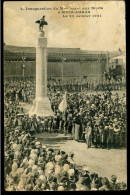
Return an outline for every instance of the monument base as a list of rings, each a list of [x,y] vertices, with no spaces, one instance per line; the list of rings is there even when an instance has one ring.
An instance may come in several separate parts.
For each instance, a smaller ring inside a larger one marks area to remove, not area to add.
[[[30,111],[28,112],[29,116],[30,117],[34,115],[42,117],[45,117],[54,116],[54,112],[52,111],[50,102],[48,98],[49,97],[45,97],[41,98],[38,98],[34,99],[33,104],[33,105]]]

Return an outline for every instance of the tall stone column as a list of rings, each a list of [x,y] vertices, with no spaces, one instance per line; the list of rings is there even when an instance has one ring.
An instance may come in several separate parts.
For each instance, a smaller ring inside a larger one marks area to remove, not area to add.
[[[51,108],[51,105],[49,100],[47,96],[47,55],[46,51],[47,43],[47,38],[44,37],[44,32],[39,32],[38,39],[38,44],[36,48],[36,97],[34,101],[33,100],[33,105],[29,113],[29,116],[31,116],[35,114],[37,116],[42,116],[40,117],[49,116],[54,116],[54,114]]]

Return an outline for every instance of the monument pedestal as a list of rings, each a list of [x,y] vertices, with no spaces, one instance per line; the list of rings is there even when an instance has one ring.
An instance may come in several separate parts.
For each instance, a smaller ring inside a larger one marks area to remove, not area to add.
[[[49,100],[48,97],[44,97],[40,99],[34,99],[32,108],[31,109],[29,113],[29,116],[31,116],[35,114],[37,116],[43,117],[43,116],[45,117],[50,116],[54,116],[54,114],[51,108],[51,105]]]
[[[44,32],[40,32],[38,38],[38,44],[36,48],[36,97],[34,101],[33,100],[33,105],[30,111],[29,112],[29,116],[31,116],[35,114],[37,116],[45,117],[48,116],[54,116],[54,114],[51,108],[51,105],[49,100],[47,96],[47,56],[46,52],[47,42],[47,38],[44,37]]]

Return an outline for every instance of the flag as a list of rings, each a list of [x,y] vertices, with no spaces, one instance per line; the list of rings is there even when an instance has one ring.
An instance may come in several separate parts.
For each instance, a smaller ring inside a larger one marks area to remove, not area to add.
[[[59,109],[62,113],[67,107],[67,102],[66,95],[66,91],[65,94],[64,94],[62,102],[59,104]]]

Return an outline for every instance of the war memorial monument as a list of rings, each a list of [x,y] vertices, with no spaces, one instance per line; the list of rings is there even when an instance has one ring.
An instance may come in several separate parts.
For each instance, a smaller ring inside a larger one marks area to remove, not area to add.
[[[51,105],[49,100],[47,96],[47,56],[46,52],[47,44],[47,38],[45,37],[45,33],[43,30],[43,26],[49,24],[44,20],[45,16],[43,16],[41,20],[36,21],[36,23],[39,23],[38,41],[38,45],[36,47],[36,97],[33,102],[33,105],[29,113],[30,116],[35,114],[37,116],[53,116],[54,114],[51,108]]]

